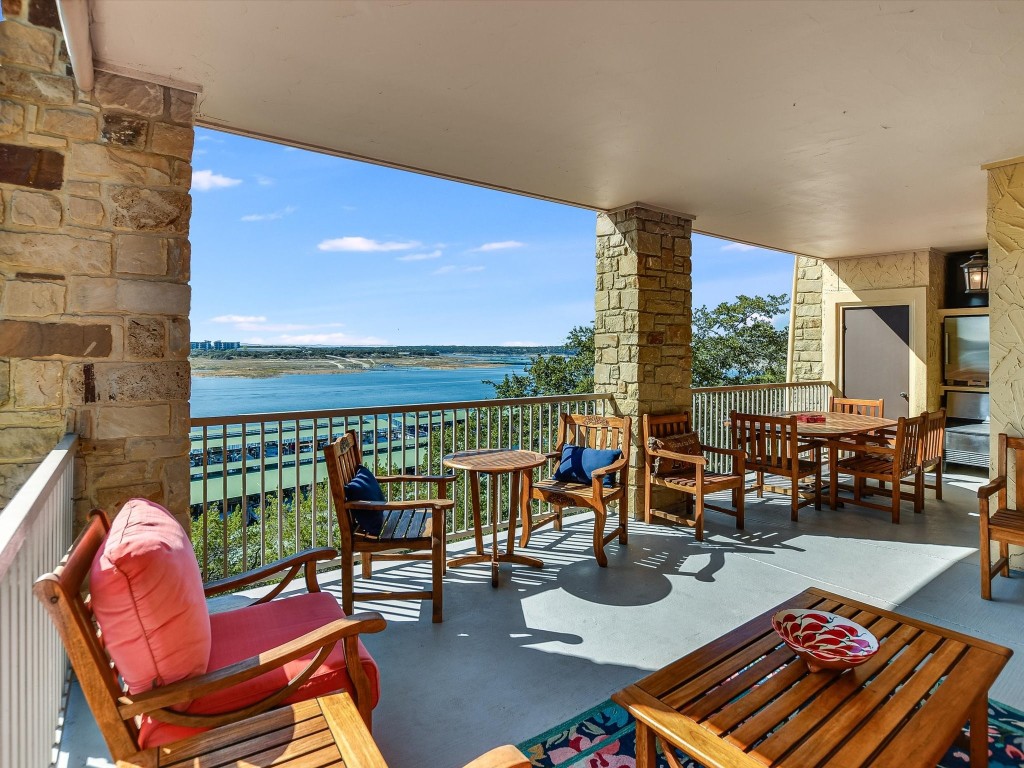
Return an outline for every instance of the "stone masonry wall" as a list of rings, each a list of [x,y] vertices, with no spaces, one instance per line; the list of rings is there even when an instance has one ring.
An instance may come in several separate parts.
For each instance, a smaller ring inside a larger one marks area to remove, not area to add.
[[[1012,436],[1024,436],[1024,201],[1024,162],[988,169],[987,215],[988,255],[990,267],[990,410],[992,445],[992,475],[995,475],[997,435],[1004,432]],[[1011,549],[1011,564],[1013,568],[1024,568],[1024,553],[1017,547]],[[1012,466],[1009,473],[1009,498],[1015,498],[1014,476]]]
[[[80,93],[74,84],[53,0],[2,0],[6,21],[0,23],[0,507],[5,506],[30,472],[67,430],[82,436],[76,467],[76,513],[79,524],[91,506],[114,511],[125,498],[138,495],[161,501],[187,521],[189,394],[189,226],[194,94],[99,72],[93,94]]]
[[[793,356],[792,367],[794,381],[817,381],[822,379],[822,272],[824,268],[821,260],[802,256],[798,256],[794,267],[797,271],[797,285],[796,294],[793,298],[795,309],[793,321]]]
[[[640,416],[691,409],[691,222],[688,218],[640,207],[635,207],[597,216],[597,280],[595,298],[595,391],[613,395],[618,412],[633,419],[633,441],[630,457],[630,513],[642,517],[642,452],[639,445]]]

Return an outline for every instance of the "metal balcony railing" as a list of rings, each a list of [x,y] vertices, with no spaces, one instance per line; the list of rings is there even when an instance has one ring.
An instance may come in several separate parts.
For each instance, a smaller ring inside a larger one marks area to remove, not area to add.
[[[33,595],[32,586],[38,576],[53,569],[61,560],[72,541],[73,510],[72,505],[74,455],[78,436],[70,434],[63,438],[0,514],[0,768],[20,768],[51,765],[54,758],[55,735],[68,671],[67,659],[56,629]]]

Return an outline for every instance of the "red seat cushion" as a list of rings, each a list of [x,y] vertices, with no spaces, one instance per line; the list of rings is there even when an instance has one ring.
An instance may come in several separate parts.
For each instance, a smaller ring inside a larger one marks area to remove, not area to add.
[[[145,499],[132,499],[126,503],[114,519],[107,535],[91,566],[90,585],[93,611],[103,633],[107,650],[132,693],[139,693],[206,672],[210,658],[211,630],[201,576],[193,548],[184,529],[165,508]]]
[[[332,595],[320,592],[297,595],[210,616],[212,636],[209,671],[214,671],[287,642],[345,615],[336,599]],[[284,687],[289,679],[299,673],[315,654],[310,654],[270,672],[227,689],[197,699],[185,710],[191,714],[210,714],[236,709],[255,702]],[[293,703],[342,690],[353,691],[346,669],[343,645],[339,642],[322,666],[284,703]],[[201,729],[183,728],[145,718],[140,729],[139,745],[145,749],[199,733]],[[359,647],[360,661],[370,683],[372,707],[379,701],[379,670],[361,641]]]

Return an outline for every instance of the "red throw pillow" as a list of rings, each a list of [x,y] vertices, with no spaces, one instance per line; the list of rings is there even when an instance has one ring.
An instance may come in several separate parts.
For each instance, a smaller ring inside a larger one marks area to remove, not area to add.
[[[211,651],[211,629],[201,576],[192,546],[185,531],[169,512],[158,504],[144,499],[131,499],[114,519],[107,536],[91,567],[90,588],[94,613],[102,631],[107,649],[132,694],[207,672]]]

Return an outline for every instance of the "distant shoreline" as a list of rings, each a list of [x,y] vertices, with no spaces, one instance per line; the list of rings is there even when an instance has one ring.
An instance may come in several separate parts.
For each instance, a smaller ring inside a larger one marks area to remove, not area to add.
[[[190,357],[191,373],[194,377],[250,378],[259,379],[291,375],[332,374],[355,374],[371,370],[414,368],[424,368],[446,370],[474,368],[485,369],[509,366],[509,361],[487,360],[477,360],[463,356],[412,356],[405,355],[398,357],[379,357],[367,358],[334,356],[319,358],[289,359],[258,358],[228,359],[215,359],[204,357]]]

